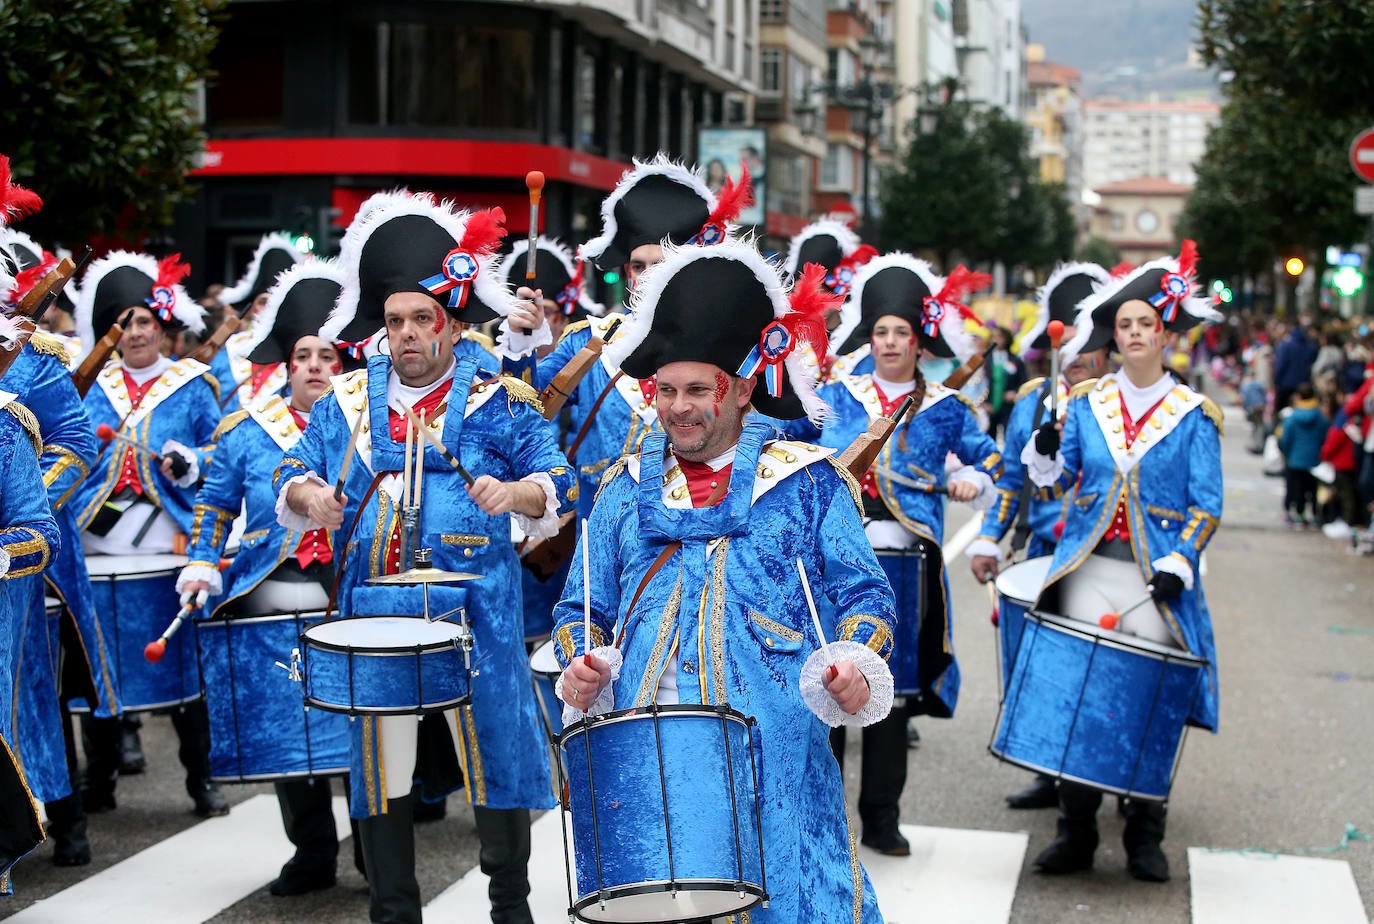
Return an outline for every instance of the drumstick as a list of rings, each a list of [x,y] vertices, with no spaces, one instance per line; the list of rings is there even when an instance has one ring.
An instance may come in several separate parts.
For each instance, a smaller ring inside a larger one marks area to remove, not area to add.
[[[144,452],[150,455],[156,463],[160,465],[163,459],[163,455],[154,451],[147,445],[136,441],[117,432],[107,424],[100,424],[96,430],[96,435],[103,443],[116,442],[123,443],[136,450]],[[179,454],[172,454],[172,469],[174,478],[182,478],[189,470],[189,463]]]
[[[529,193],[530,213],[526,273],[526,281],[533,289],[533,282],[536,278],[539,207],[542,190],[545,183],[544,173],[537,171],[529,171],[525,179]],[[525,329],[522,333],[531,334],[533,330]]]
[[[424,477],[423,473],[424,465],[424,442],[416,436],[416,460],[414,502],[416,509],[421,506],[422,489]],[[425,429],[425,417],[426,411],[422,410],[419,416],[420,421],[419,426],[421,430]]]
[[[991,623],[993,627],[997,627],[999,623],[1000,609],[998,597],[994,581],[990,580],[983,583],[988,593],[992,607],[991,614]]]
[[[905,477],[887,467],[875,465],[873,469],[874,473],[882,476],[895,483],[911,488],[933,494],[948,494],[948,487],[932,482],[925,482]]]
[[[341,465],[340,472],[334,491],[334,498],[337,502],[342,498],[344,485],[350,469],[366,414],[360,413],[352,429],[344,458]]]
[[[827,679],[833,680],[838,672],[815,605],[802,559],[798,557],[796,561],[798,571],[810,613],[822,650],[829,665],[827,672]]]
[[[590,586],[590,571],[587,520],[583,518],[581,525],[582,558],[584,591],[584,666],[593,667],[590,656],[592,648]]]
[[[413,474],[412,470],[414,439],[415,435],[414,426],[411,422],[407,421],[405,432],[404,447],[403,476],[401,499],[402,506],[409,506],[411,502],[411,496],[413,480]]]
[[[463,479],[468,487],[472,486],[475,480],[469,472],[437,437],[426,427],[421,427],[421,433],[436,449]],[[406,413],[414,421],[419,422],[413,411],[407,408]]]
[[[1057,320],[1053,320],[1048,323],[1046,330],[1051,343],[1050,364],[1050,391],[1051,401],[1049,421],[1049,426],[1054,426],[1057,421],[1058,383],[1060,372],[1060,348],[1064,330],[1064,324]],[[1054,458],[1057,453],[1051,453],[1050,458]]]
[[[144,658],[151,663],[158,663],[165,654],[168,640],[175,634],[192,610],[203,605],[208,597],[208,590],[200,590],[193,600],[184,599],[182,606],[171,623],[158,639],[149,643],[144,650]]]
[[[1103,628],[1110,631],[1116,629],[1125,616],[1147,603],[1151,602],[1153,598],[1151,594],[1148,594],[1119,613],[1104,613],[1099,619],[1099,625]]]

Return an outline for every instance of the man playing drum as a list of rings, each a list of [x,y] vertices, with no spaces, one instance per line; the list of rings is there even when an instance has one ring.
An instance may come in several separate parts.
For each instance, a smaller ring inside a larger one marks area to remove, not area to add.
[[[1030,531],[1026,559],[1048,556],[1054,551],[1071,496],[1055,497],[1027,485],[1019,458],[1033,431],[1053,407],[1061,417],[1067,412],[1069,391],[1078,384],[1107,372],[1107,349],[1103,348],[1081,352],[1062,364],[1059,381],[1049,385],[1040,377],[1022,386],[1008,419],[1004,436],[1004,457],[1012,460],[998,484],[998,499],[984,516],[978,537],[967,548],[973,575],[981,584],[997,578],[1001,556],[999,544],[1014,524],[1018,524],[1011,553],[1018,553],[1017,541],[1024,542],[1021,523]],[[1023,359],[1032,350],[1046,351],[1053,348],[1046,328],[1054,320],[1064,325],[1065,342],[1073,337],[1077,304],[1110,277],[1106,270],[1093,263],[1069,263],[1056,268],[1037,295],[1035,318],[1023,333],[1020,348]],[[1058,804],[1053,778],[1039,773],[1028,787],[1006,797],[1010,807],[1018,809],[1048,808]],[[1003,625],[1003,646],[1010,642]]]
[[[197,496],[188,563],[176,582],[186,604],[201,596],[203,615],[232,621],[213,633],[203,626],[198,634],[211,719],[212,764],[234,753],[243,734],[242,752],[273,745],[292,775],[274,782],[287,836],[297,850],[268,889],[274,895],[300,894],[334,885],[338,847],[328,778],[304,775],[303,770],[335,770],[346,764],[347,719],[316,709],[307,716],[302,710],[299,688],[284,681],[272,662],[294,648],[301,627],[295,618],[267,621],[263,617],[324,611],[333,579],[334,548],[327,530],[294,531],[277,524],[271,479],[282,455],[291,451],[305,429],[315,400],[329,388],[330,377],[344,372],[344,362],[333,345],[317,336],[341,289],[341,274],[332,262],[310,259],[282,273],[241,352],[254,365],[284,365],[288,371],[287,390],[226,416],[215,434],[215,459]],[[260,644],[240,643],[249,656],[232,663],[225,677],[214,667],[235,651],[208,651],[210,645],[224,645],[236,619],[260,618],[244,624],[268,632]],[[219,564],[234,519],[243,505],[248,518],[240,550],[222,579]],[[225,723],[215,721],[219,714],[231,716],[240,700],[256,701],[255,716]],[[276,717],[276,728],[256,723]],[[202,594],[214,595],[205,605]]]
[[[560,695],[571,711],[625,709],[657,703],[728,707],[757,720],[761,734],[760,781],[762,848],[770,907],[742,913],[737,921],[880,921],[876,898],[861,867],[845,813],[843,783],[828,744],[828,729],[807,708],[826,714],[831,724],[875,722],[890,710],[892,681],[886,665],[895,621],[891,591],[861,530],[857,483],[820,447],[779,440],[770,424],[744,420],[751,403],[762,414],[786,419],[826,413],[794,347],[804,337],[824,356],[824,312],[833,302],[812,279],[789,300],[777,269],[745,242],[731,240],[711,246],[671,248],[636,284],[630,317],[608,349],[614,362],[650,389],[664,428],[608,469],[589,523],[590,582],[576,565],[556,611],[557,655],[566,668],[559,681]],[[798,568],[806,573],[832,643],[823,654]],[[805,701],[798,685],[804,673],[817,677]],[[650,753],[615,755],[627,761],[653,761]],[[584,629],[584,592],[590,609],[590,640]],[[701,809],[731,811],[729,801]]]
[[[473,633],[471,702],[430,716],[361,714],[350,726],[351,812],[358,820],[370,889],[372,921],[420,922],[422,902],[415,877],[411,790],[418,745],[429,757],[419,767],[426,791],[437,796],[457,788],[460,762],[481,842],[480,867],[491,876],[492,921],[529,922],[527,866],[530,848],[529,809],[553,806],[548,752],[525,662],[517,560],[510,538],[513,515],[527,536],[548,537],[577,498],[577,482],[536,408],[532,389],[517,380],[481,376],[476,359],[453,357],[463,322],[478,323],[505,315],[516,328],[537,326],[537,309],[516,301],[498,272],[495,251],[504,230],[500,211],[470,213],[404,193],[360,215],[345,233],[340,261],[345,283],[336,310],[321,333],[329,341],[345,330],[384,330],[383,353],[370,358],[366,369],[338,377],[316,406],[302,438],[282,462],[276,476],[279,522],[291,529],[347,529],[337,536],[338,606],[341,616],[413,616],[420,630],[426,603],[436,621],[464,609]],[[480,580],[428,586],[371,586],[367,580],[403,570],[419,546],[431,550],[437,570],[476,572]],[[402,549],[402,505],[408,506],[404,447],[416,439],[424,451],[416,476],[422,488],[412,548]],[[422,419],[429,434],[414,432],[407,410]],[[428,445],[431,434],[453,460]]]
[[[1163,366],[1164,352],[1176,333],[1218,316],[1208,305],[1194,278],[1195,245],[1185,240],[1180,258],[1151,261],[1125,277],[1111,280],[1079,304],[1075,336],[1064,348],[1069,357],[1114,343],[1122,358],[1121,370],[1074,388],[1064,422],[1040,427],[1021,455],[1032,481],[1059,497],[1076,489],[1037,609],[1183,650],[1208,662],[1187,717],[1188,723],[1215,731],[1217,720],[1217,679],[1211,622],[1197,569],[1200,555],[1220,522],[1223,495],[1219,432],[1222,416],[1216,404],[1175,379]],[[1057,839],[1034,860],[1037,871],[1055,875],[1091,868],[1098,837],[1095,815],[1102,792],[1076,782],[1060,781]],[[1131,876],[1160,883],[1170,877],[1162,847],[1166,818],[1165,802],[1132,798],[1125,804],[1126,824],[1123,839]]]

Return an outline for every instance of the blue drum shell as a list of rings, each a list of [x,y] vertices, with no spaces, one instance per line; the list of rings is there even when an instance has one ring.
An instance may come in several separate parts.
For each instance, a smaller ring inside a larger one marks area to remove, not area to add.
[[[156,572],[113,574],[91,573],[92,599],[107,646],[116,660],[117,696],[127,712],[147,711],[190,702],[201,697],[201,682],[197,657],[194,623],[187,619],[169,640],[162,658],[154,664],[144,657],[145,647],[165,631],[180,609],[180,599],[175,587],[178,568]],[[91,561],[109,558],[112,562],[125,556],[92,556]]]
[[[348,714],[420,714],[448,709],[470,701],[470,680],[462,649],[450,643],[421,643],[403,648],[370,646],[364,641],[346,646],[319,642],[308,630],[300,635],[306,702],[313,707]],[[370,620],[400,620],[420,626],[449,625],[443,622],[429,623],[417,616],[358,616],[329,621],[328,625],[360,626]]]
[[[1163,800],[1168,796],[1188,716],[1201,689],[1206,661],[1189,654],[1116,633],[1095,633],[1092,626],[1032,611],[1027,616],[1015,665],[990,751],[1000,758],[1032,770],[1083,783],[1105,791],[1142,799]]]
[[[738,713],[684,704],[618,712],[578,722],[563,733],[560,742],[568,774],[568,799],[573,823],[578,899],[575,906],[594,920],[631,920],[614,913],[617,900],[642,908],[660,892],[662,914],[634,920],[681,921],[687,908],[710,908],[713,901],[732,901],[736,906],[712,914],[742,911],[761,900],[765,893],[756,793],[758,751],[753,748],[753,723]],[[602,898],[613,908],[609,917],[597,914]],[[670,881],[689,895],[667,896]],[[747,897],[739,899],[740,882]]]
[[[197,636],[210,723],[211,778],[218,782],[255,782],[309,776],[339,775],[349,771],[349,719],[336,713],[305,709],[302,687],[276,664],[289,662],[302,630],[324,618],[321,612],[208,620],[197,623]]]

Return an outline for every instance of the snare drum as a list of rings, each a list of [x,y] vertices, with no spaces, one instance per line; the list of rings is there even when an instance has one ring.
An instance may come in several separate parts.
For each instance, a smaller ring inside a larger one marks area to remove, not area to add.
[[[186,620],[168,642],[163,658],[154,664],[144,658],[146,644],[159,638],[181,609],[175,579],[186,562],[186,556],[168,554],[86,555],[95,609],[112,655],[116,658],[117,697],[128,712],[148,711],[193,701],[201,697],[201,684],[197,660],[194,624]],[[75,704],[74,710],[84,711],[89,707]]]
[[[529,663],[538,706],[546,729],[551,738],[556,738],[563,729],[562,714],[562,703],[555,694],[555,685],[561,672],[555,653],[556,640],[548,639],[531,653]]]
[[[1025,622],[1026,612],[1035,606],[1049,572],[1052,556],[1042,556],[1021,561],[1001,571],[996,578],[995,586],[998,596],[998,642],[1003,696],[1009,687],[1011,674],[1016,658]]]
[[[1070,780],[1129,797],[1150,800],[1166,800],[1181,751],[1187,718],[1202,690],[1207,661],[1186,652],[1127,635],[1094,628],[1084,623],[1033,611],[1027,615],[1017,657],[990,751],[1001,759],[1050,776]]]
[[[323,612],[215,619],[198,622],[196,633],[210,724],[211,779],[220,782],[254,782],[347,773],[348,769],[348,718],[328,712],[305,709],[300,686],[276,662],[287,661],[303,630],[323,619]]]
[[[429,622],[420,617],[389,615],[351,617],[326,621],[306,629],[300,637],[306,703],[328,711],[350,714],[419,714],[445,710],[470,701],[469,674],[462,642],[466,628],[448,621]]]
[[[568,806],[572,819],[578,895],[571,908],[582,921],[648,924],[700,920],[739,914],[767,899],[759,815],[755,722],[736,711],[683,704],[650,707],[585,718],[563,732],[560,741],[568,776]]]
[[[887,577],[893,592],[899,627],[890,663],[897,696],[921,694],[922,689],[920,674],[920,648],[919,634],[927,598],[928,562],[924,552],[918,545],[903,549],[874,549],[877,559]]]

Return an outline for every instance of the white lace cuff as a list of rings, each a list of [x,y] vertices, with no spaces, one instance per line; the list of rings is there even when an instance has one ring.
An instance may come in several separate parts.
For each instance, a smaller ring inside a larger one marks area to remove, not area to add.
[[[1040,487],[1049,487],[1056,482],[1064,470],[1064,465],[1062,453],[1057,453],[1055,458],[1051,459],[1040,454],[1035,447],[1035,441],[1033,436],[1023,449],[1020,456],[1020,461],[1027,466],[1027,473],[1034,484]]]
[[[286,501],[288,491],[292,485],[300,483],[312,483],[328,487],[327,483],[312,470],[302,475],[295,476],[284,483],[279,492],[275,506],[277,522],[288,530],[300,532],[307,532],[313,529],[320,528],[322,524],[315,523],[306,516],[291,510]]]
[[[977,538],[970,543],[964,553],[970,558],[983,556],[996,558],[1000,560],[1001,554],[1000,545],[988,538]]]
[[[558,496],[551,477],[547,472],[535,472],[519,480],[535,484],[543,490],[545,498],[545,509],[540,517],[531,517],[518,513],[511,514],[515,523],[527,537],[534,539],[544,539],[554,537],[559,531]]]
[[[996,489],[994,483],[988,474],[971,466],[965,466],[949,476],[948,481],[953,482],[959,481],[972,483],[977,487],[978,493],[967,505],[976,511],[985,511],[990,508],[996,497]]]
[[[875,651],[855,641],[836,641],[829,644],[829,652],[836,662],[849,660],[862,672],[870,687],[870,698],[857,714],[851,715],[845,712],[823,687],[824,672],[831,666],[823,649],[814,650],[804,664],[800,673],[799,686],[802,697],[807,706],[822,722],[831,727],[845,726],[864,727],[878,722],[890,713],[894,699],[894,680],[886,662]]]
[[[4,549],[0,547],[0,579],[3,579],[8,573],[10,567],[11,559],[9,553]]]
[[[620,650],[612,646],[601,646],[591,651],[593,657],[606,663],[610,670],[610,680],[600,692],[597,698],[588,710],[584,711],[568,704],[564,700],[563,713],[563,723],[566,728],[587,715],[601,715],[614,711],[614,683],[619,677],[623,660]],[[563,702],[563,675],[561,674],[555,683],[555,695]]]
[[[514,331],[510,328],[508,320],[503,320],[499,327],[500,333],[495,343],[497,355],[503,358],[514,360],[523,358],[539,347],[552,344],[553,340],[547,320],[542,320],[540,326],[529,333]]]
[[[208,583],[210,594],[215,595],[222,593],[222,578],[218,568],[206,564],[192,563],[182,569],[177,579],[175,587],[179,595],[183,591],[186,584],[195,581],[204,581]]]
[[[1177,554],[1171,554],[1151,562],[1154,572],[1162,571],[1174,574],[1182,580],[1185,590],[1192,590],[1194,583],[1194,572],[1191,564]]]
[[[173,453],[185,459],[190,464],[187,472],[180,478],[171,479],[177,487],[193,487],[199,479],[200,472],[198,455],[194,450],[174,440],[169,439],[164,442],[159,452],[163,456]]]

